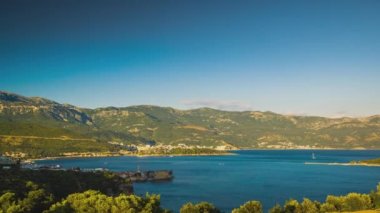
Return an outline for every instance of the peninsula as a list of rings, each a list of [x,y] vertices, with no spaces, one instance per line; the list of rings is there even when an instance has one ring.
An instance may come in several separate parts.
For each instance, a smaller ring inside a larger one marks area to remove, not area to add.
[[[356,161],[353,161],[345,163],[341,163],[333,162],[329,163],[319,162],[305,162],[305,164],[314,165],[323,165],[340,166],[367,166],[376,167],[380,167],[380,158],[375,158],[377,159],[372,159]]]

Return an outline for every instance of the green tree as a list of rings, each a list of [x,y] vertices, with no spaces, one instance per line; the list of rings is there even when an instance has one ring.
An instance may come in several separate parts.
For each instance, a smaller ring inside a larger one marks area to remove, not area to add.
[[[366,194],[350,193],[345,196],[334,196],[330,195],[326,197],[326,203],[323,207],[323,209],[326,213],[327,210],[340,211],[350,211],[365,210],[373,208],[373,204],[370,196]]]
[[[370,194],[371,201],[372,203],[372,207],[377,209],[380,208],[380,182],[377,186],[377,190],[376,191],[372,191]]]
[[[262,204],[258,201],[248,201],[243,205],[238,208],[234,209],[233,209],[232,213],[262,213]]]
[[[366,194],[350,193],[348,195],[344,196],[344,201],[343,210],[346,211],[354,211],[371,209],[372,205],[370,196]]]
[[[302,213],[315,213],[319,212],[318,206],[317,206],[316,202],[314,202],[307,198],[304,198],[303,202],[299,205],[301,205],[301,209]]]
[[[60,202],[52,205],[49,209],[50,210],[45,210],[44,213],[70,213],[74,212],[74,210],[66,200],[61,202]]]
[[[103,194],[98,191],[93,190],[89,190],[82,193],[77,193],[69,195],[67,198],[51,206],[49,210],[45,213],[60,213],[83,212],[100,212],[109,213],[107,212],[116,213],[162,213],[168,212],[160,207],[160,197],[157,195],[151,195],[147,194],[145,198],[133,195],[128,195],[122,194],[115,197],[107,196]]]
[[[298,201],[294,199],[291,199],[287,201],[284,206],[284,213],[302,213],[302,210],[301,206]]]
[[[49,207],[53,200],[52,195],[48,193],[43,189],[39,188],[39,186],[32,182],[28,181],[25,185],[26,192],[18,197],[12,192],[8,192],[0,196],[0,203],[1,211],[6,212],[22,212],[26,213],[31,212],[41,212]]]
[[[16,197],[14,193],[8,192],[0,196],[0,212],[22,212],[22,209],[20,205],[18,205]]]
[[[215,207],[214,205],[207,202],[199,202],[201,203],[195,204],[195,205],[191,203],[187,203],[182,206],[180,210],[180,213],[220,213],[220,210]]]
[[[278,204],[277,204],[269,210],[269,213],[282,213],[283,211],[282,207]]]
[[[330,212],[334,212],[338,211],[333,204],[329,203],[324,203],[321,205],[320,212],[325,213]]]
[[[343,209],[344,201],[345,200],[341,197],[330,195],[328,195],[326,199],[326,201],[325,210],[330,209],[336,211],[342,211]]]

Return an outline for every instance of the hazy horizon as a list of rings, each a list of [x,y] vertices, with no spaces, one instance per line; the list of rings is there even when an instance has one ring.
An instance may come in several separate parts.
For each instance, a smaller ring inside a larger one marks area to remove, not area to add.
[[[41,0],[32,2],[24,0],[4,0],[0,9],[0,89],[26,96],[39,96],[59,102],[89,108],[112,106],[152,105],[186,109],[206,107],[230,111],[270,111],[282,114],[307,115],[330,117],[362,117],[380,114],[380,69],[380,2],[375,0],[321,1],[314,2],[296,1],[227,1],[223,0],[197,1],[151,1],[147,0],[139,1],[71,1]]]

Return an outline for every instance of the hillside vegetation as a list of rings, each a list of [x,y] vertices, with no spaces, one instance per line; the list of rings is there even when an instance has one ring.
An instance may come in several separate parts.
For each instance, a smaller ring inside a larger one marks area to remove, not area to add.
[[[333,148],[348,149],[380,149],[380,115],[362,118],[330,118],[307,116],[294,116],[277,114],[272,112],[261,112],[257,111],[235,112],[223,111],[207,108],[203,108],[191,110],[179,110],[165,107],[149,106],[135,106],[120,108],[113,107],[92,109],[85,109],[66,104],[62,104],[42,98],[30,98],[15,94],[0,91],[0,152],[34,152],[38,155],[55,155],[61,152],[79,152],[114,151],[122,148],[116,144],[144,144],[149,143],[173,145],[184,144],[190,146],[206,146],[210,147],[225,146],[240,148],[283,149]]]
[[[133,187],[130,181],[122,178],[112,173],[106,172],[86,172],[55,170],[28,170],[30,169],[20,170],[17,169],[13,170],[0,170],[0,213],[4,212],[23,213],[28,212],[33,213],[42,212],[48,209],[52,204],[61,200],[72,194],[89,190],[95,190],[108,195],[117,195],[122,194],[124,195],[133,193]]]
[[[9,170],[0,176],[0,212],[21,212],[25,213],[44,212],[58,213],[105,212],[119,213],[126,212],[159,213],[172,212],[161,207],[159,195],[147,195],[142,197],[131,194],[132,190],[130,183],[127,179],[123,179],[111,173],[101,172],[51,171],[15,170]],[[368,212],[375,211],[380,208],[380,183],[376,189],[368,194],[350,193],[340,196],[328,195],[324,202],[315,201],[305,198],[301,201],[290,199],[285,202],[282,206],[278,204],[269,209],[268,213],[321,213],[344,212],[353,212],[357,211]],[[220,213],[219,207],[207,202],[194,203],[185,203],[179,210],[180,213]],[[263,207],[260,201],[251,200],[232,210],[231,213],[263,213]]]

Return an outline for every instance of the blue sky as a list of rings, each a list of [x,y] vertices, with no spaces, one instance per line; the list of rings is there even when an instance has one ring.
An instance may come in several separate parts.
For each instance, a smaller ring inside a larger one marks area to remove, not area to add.
[[[3,0],[0,9],[0,90],[10,91],[28,96],[39,96],[84,107],[124,106],[146,104],[169,106],[182,109],[202,107],[210,107],[227,110],[248,110],[273,111],[278,113],[329,116],[366,116],[380,113],[380,1],[371,0],[271,1],[225,0],[134,0],[112,1],[87,0],[77,1],[39,0],[35,1]]]

